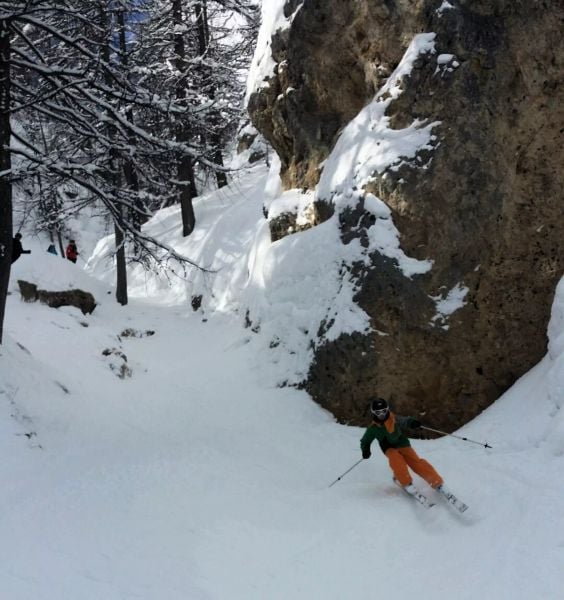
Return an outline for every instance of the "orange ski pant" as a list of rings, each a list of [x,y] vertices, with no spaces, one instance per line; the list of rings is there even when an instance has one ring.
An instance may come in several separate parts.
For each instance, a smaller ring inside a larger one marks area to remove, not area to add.
[[[431,464],[425,460],[419,457],[412,447],[402,447],[400,448],[389,448],[385,453],[396,480],[403,486],[408,485],[413,482],[408,467],[427,482],[431,487],[435,488],[442,484],[443,480]]]

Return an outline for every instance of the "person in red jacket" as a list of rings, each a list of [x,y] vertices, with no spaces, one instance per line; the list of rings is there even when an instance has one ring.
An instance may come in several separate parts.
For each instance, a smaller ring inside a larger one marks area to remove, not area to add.
[[[66,258],[70,261],[76,264],[78,255],[79,255],[76,244],[74,240],[69,240],[69,243],[66,249]]]

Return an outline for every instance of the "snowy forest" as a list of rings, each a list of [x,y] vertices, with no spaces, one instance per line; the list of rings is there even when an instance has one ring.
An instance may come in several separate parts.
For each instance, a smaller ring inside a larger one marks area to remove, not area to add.
[[[223,161],[243,120],[244,77],[252,54],[258,21],[257,4],[247,0],[218,2],[119,1],[74,1],[64,2],[1,2],[0,15],[2,26],[2,173],[11,173],[2,177],[2,247],[10,248],[12,235],[12,194],[24,196],[36,232],[46,231],[62,252],[67,218],[95,202],[115,226],[118,273],[118,302],[127,304],[126,247],[132,245],[129,260],[146,261],[158,259],[158,248],[174,254],[164,241],[145,236],[141,225],[160,208],[180,204],[184,235],[189,235],[196,226],[192,200],[211,177],[219,188],[227,184],[227,171]],[[9,254],[2,253],[1,307],[5,302]]]
[[[389,595],[402,599],[560,599],[564,585],[564,411],[564,143],[564,5],[555,0],[0,0],[0,520],[0,600],[341,600]]]

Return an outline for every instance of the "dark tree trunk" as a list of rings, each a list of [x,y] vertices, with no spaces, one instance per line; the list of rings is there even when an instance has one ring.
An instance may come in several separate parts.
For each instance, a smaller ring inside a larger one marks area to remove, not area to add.
[[[207,13],[207,5],[206,0],[194,6],[198,33],[199,56],[204,57],[208,51],[210,41],[210,37]],[[219,116],[216,111],[212,111],[210,119],[213,132],[210,139],[211,144],[214,148],[213,153],[213,160],[218,166],[223,167],[223,158],[221,148],[221,137],[216,129],[219,124]],[[208,85],[207,92],[211,100],[215,99],[215,95],[216,89],[215,85],[211,80],[211,75],[209,67],[203,67],[204,71],[203,82]],[[225,171],[216,170],[215,173],[218,189],[227,185],[227,177]]]
[[[125,251],[124,238],[123,232],[118,223],[115,223],[115,242],[117,250],[116,255],[116,271],[117,275],[116,288],[116,300],[123,306],[127,305],[128,301],[127,276]]]
[[[220,146],[220,139],[219,135],[215,134],[212,139],[212,143],[216,144],[216,148],[214,154],[214,162],[219,166],[223,166],[223,159],[222,152]],[[225,172],[217,170],[215,173],[218,187],[219,188],[226,186],[228,182],[227,177]]]
[[[56,233],[61,257],[64,261],[65,258],[65,254],[62,237],[61,232],[59,227],[57,227]]]
[[[115,208],[117,213],[114,217],[114,225],[116,256],[116,301],[123,306],[128,305],[127,266],[125,248],[125,239],[123,227],[124,209],[119,203]],[[121,178],[119,166],[119,161],[116,156],[111,156],[110,165],[111,177],[115,187],[121,186]]]
[[[177,178],[180,189],[179,194],[184,237],[191,234],[195,226],[195,216],[192,199],[195,194],[195,182],[192,158],[183,154],[178,158],[177,169]],[[187,68],[185,43],[181,27],[183,23],[182,14],[182,0],[172,0],[172,7],[173,25],[175,29],[174,40],[175,66],[178,73],[183,75],[179,78],[176,89],[176,99],[180,105],[186,105],[186,72]],[[187,124],[177,115],[176,120],[176,141],[181,142],[190,142],[190,134]]]
[[[132,160],[124,159],[123,164],[123,170],[127,186],[135,193],[135,208],[130,208],[130,219],[133,224],[136,231],[140,231],[142,225],[144,221],[141,212],[143,209],[139,196],[139,179]],[[120,61],[126,68],[128,65],[127,46],[125,22],[125,9],[120,9],[118,13],[119,42],[120,48]],[[126,117],[129,122],[133,123],[133,112],[131,108],[126,109]],[[136,235],[134,238],[134,248],[136,256],[140,251],[140,247]],[[135,141],[131,140],[133,147]]]
[[[114,224],[116,255],[116,301],[122,305],[128,304],[127,281],[127,269],[125,253],[125,238],[122,225],[123,217],[123,211],[121,205],[115,204]],[[103,55],[105,62],[109,65],[111,61],[110,45],[113,34],[112,28],[111,11],[111,1],[106,1],[101,7],[101,16],[105,37],[103,48]],[[121,182],[119,160],[113,147],[110,152],[108,180],[112,183],[115,188],[119,188]],[[108,87],[110,87],[111,83],[108,72],[106,75]],[[111,137],[114,130],[110,130]]]
[[[50,240],[54,245],[56,235],[59,248],[60,256],[62,260],[66,260],[64,249],[60,228],[61,224],[59,211],[56,200],[52,198],[47,199],[43,192],[42,178],[39,172],[37,177],[39,192],[39,203],[43,217],[47,219],[49,224],[48,228]],[[40,126],[41,136],[46,155],[50,152],[42,120]],[[55,215],[56,217],[56,222],[53,226],[52,222]]]
[[[11,265],[12,247],[12,197],[10,141],[11,136],[10,117],[11,78],[10,77],[10,56],[11,52],[8,22],[0,19],[0,344],[2,343],[3,331],[3,326]]]

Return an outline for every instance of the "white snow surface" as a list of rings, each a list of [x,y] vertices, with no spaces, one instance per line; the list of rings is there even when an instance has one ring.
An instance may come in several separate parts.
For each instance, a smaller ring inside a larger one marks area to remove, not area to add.
[[[414,63],[418,56],[435,53],[433,32],[417,34],[412,40],[397,67],[369,104],[345,127],[329,157],[324,161],[322,174],[316,192],[316,199],[331,201],[339,212],[349,207],[354,208],[358,203],[360,198],[364,198],[365,208],[376,216],[375,225],[369,229],[369,253],[375,250],[395,260],[402,271],[408,277],[426,272],[432,268],[432,259],[418,260],[406,256],[400,247],[399,234],[391,218],[391,212],[385,203],[375,196],[364,192],[363,188],[374,179],[375,174],[384,174],[387,169],[396,170],[405,163],[409,163],[413,168],[424,167],[419,161],[419,153],[423,150],[432,151],[437,140],[432,131],[440,122],[425,123],[417,120],[402,130],[390,128],[390,119],[385,113],[390,103],[402,93],[402,83],[411,72]]]
[[[330,156],[325,162],[317,192],[318,198],[325,199],[346,194],[352,188],[360,189],[372,180],[375,173],[382,173],[392,165],[398,166],[402,159],[413,159],[421,149],[433,150],[431,143],[434,139],[431,132],[438,122],[425,124],[417,120],[405,129],[392,129],[389,125],[390,118],[385,114],[390,103],[401,94],[401,84],[404,78],[410,74],[414,62],[421,54],[434,53],[434,33],[417,34],[408,47],[398,66],[370,103],[345,127]]]
[[[361,597],[427,598],[437,600],[560,598],[564,584],[564,493],[564,283],[558,287],[551,321],[549,354],[499,400],[457,434],[493,445],[491,450],[450,437],[413,443],[416,450],[434,464],[449,485],[471,508],[461,516],[416,477],[416,484],[439,504],[427,511],[392,483],[388,466],[378,449],[334,486],[328,486],[359,459],[361,428],[339,425],[301,390],[275,385],[307,363],[307,354],[298,341],[328,308],[345,323],[336,327],[362,327],[362,315],[354,313],[349,290],[339,290],[337,274],[346,249],[340,245],[334,221],[270,244],[262,207],[267,174],[258,167],[230,187],[196,201],[197,227],[192,237],[182,239],[177,208],[164,209],[146,226],[192,259],[219,270],[213,275],[188,271],[188,282],[178,275],[169,280],[129,269],[131,303],[124,307],[115,303],[107,241],[101,241],[89,263],[89,271],[46,253],[47,243],[24,237],[24,246],[33,250],[13,264],[3,344],[0,348],[0,495],[2,522],[0,541],[1,597],[7,600],[313,600],[344,600]],[[80,288],[91,291],[100,303],[92,315],[20,301],[16,280],[31,280],[48,289]],[[124,352],[133,376],[121,380],[110,367],[122,359],[101,354],[108,347]],[[246,306],[262,317],[254,329],[242,327]],[[194,312],[188,302],[195,291],[205,292],[203,308]],[[155,335],[140,338],[119,336],[126,327]]]
[[[416,477],[416,484],[439,505],[426,511],[392,483],[390,470],[378,449],[334,486],[328,486],[359,459],[360,428],[340,425],[302,391],[288,385],[306,377],[322,323],[325,339],[370,328],[369,318],[354,302],[355,286],[348,269],[375,249],[395,260],[408,278],[432,269],[432,260],[414,260],[403,253],[389,207],[377,197],[362,190],[372,177],[407,162],[420,169],[419,152],[435,148],[434,123],[416,123],[393,131],[384,112],[419,56],[434,54],[434,33],[416,35],[397,68],[371,103],[345,128],[326,162],[316,191],[281,190],[279,160],[243,172],[230,186],[195,199],[196,230],[183,239],[178,207],[165,208],[145,225],[146,231],[207,270],[203,271],[169,260],[170,270],[145,271],[133,263],[128,269],[130,303],[123,308],[114,301],[113,237],[102,237],[99,219],[72,225],[82,253],[76,265],[46,253],[48,242],[24,235],[24,246],[33,250],[13,264],[0,363],[0,414],[2,533],[0,537],[1,600],[346,600],[359,597],[430,598],[435,600],[560,598],[564,579],[563,479],[564,465],[564,281],[558,286],[549,331],[548,355],[500,399],[457,434],[492,445],[493,449],[447,437],[434,441],[414,441],[415,448],[434,465],[471,509],[461,516]],[[91,316],[69,307],[56,309],[20,301],[16,280],[29,280],[48,290],[79,288],[92,292],[99,304]],[[336,215],[314,228],[271,243],[268,220],[291,210],[304,222],[315,198],[333,202]],[[267,41],[275,29],[288,26],[281,0],[263,1],[263,30],[252,80],[260,83],[273,66]],[[357,240],[343,246],[339,232],[339,212],[360,202],[374,217],[365,249]],[[436,301],[441,323],[465,301],[462,283]],[[132,377],[117,377],[125,355]],[[190,301],[201,294],[202,306],[194,311]],[[141,337],[122,335],[125,329],[137,331]]]
[[[436,321],[443,324],[445,319],[466,304],[465,298],[469,290],[470,289],[459,282],[443,296],[432,297],[435,302],[437,311],[435,315],[432,319],[433,322]]]

